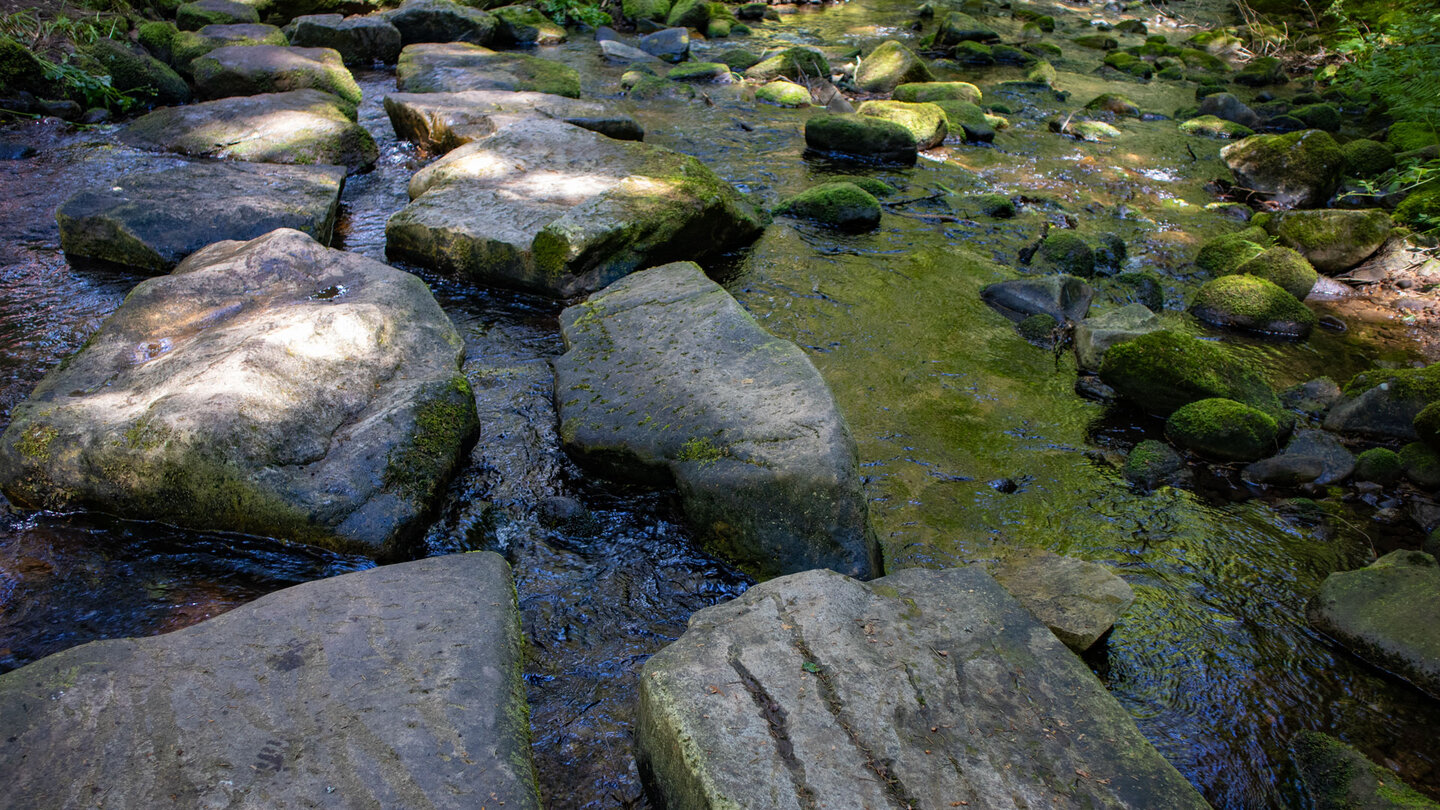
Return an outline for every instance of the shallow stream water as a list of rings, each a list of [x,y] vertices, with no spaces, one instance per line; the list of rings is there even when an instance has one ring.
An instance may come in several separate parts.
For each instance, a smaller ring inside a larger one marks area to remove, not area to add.
[[[908,169],[840,165],[805,157],[801,132],[807,112],[758,105],[740,88],[707,87],[698,101],[631,104],[618,96],[619,68],[604,64],[588,39],[540,52],[579,67],[587,95],[632,109],[650,141],[694,155],[766,206],[819,180],[863,173],[900,189],[877,232],[846,236],[779,219],[756,244],[708,268],[767,328],[804,346],[834,391],[859,446],[871,511],[891,568],[985,562],[1014,547],[1042,547],[1108,564],[1134,587],[1138,601],[1087,661],[1165,756],[1219,808],[1303,807],[1286,740],[1304,727],[1333,731],[1431,794],[1440,793],[1440,754],[1433,744],[1440,703],[1356,660],[1306,627],[1303,607],[1327,573],[1362,565],[1374,552],[1416,543],[1414,531],[1373,522],[1371,507],[1357,503],[1344,518],[1311,519],[1238,485],[1231,471],[1202,469],[1199,489],[1137,493],[1120,478],[1115,464],[1137,439],[1158,435],[1158,422],[1076,397],[1074,362],[1028,343],[978,300],[980,286],[1019,275],[1017,252],[1069,216],[1086,237],[1115,232],[1129,245],[1128,267],[1162,274],[1173,327],[1208,335],[1177,311],[1197,285],[1186,266],[1201,238],[1235,226],[1210,210],[1206,181],[1226,174],[1214,142],[1183,138],[1170,120],[1123,121],[1117,143],[1089,145],[1050,134],[1044,122],[1102,92],[1124,92],[1144,109],[1164,113],[1193,103],[1193,84],[1110,82],[1093,73],[1100,60],[1060,38],[1070,59],[1057,63],[1069,100],[991,92],[1016,69],[952,69],[1014,110],[992,147],[948,143]],[[690,612],[742,593],[748,580],[693,547],[670,493],[618,487],[583,473],[558,448],[548,359],[562,351],[554,302],[425,276],[467,341],[465,371],[476,392],[483,433],[425,538],[425,555],[486,547],[504,553],[514,569],[529,651],[527,670],[537,766],[548,807],[593,808],[643,805],[629,735],[634,678],[647,656],[682,632]],[[97,516],[43,514],[5,517],[0,538],[0,671],[91,639],[158,633],[189,624],[284,586],[367,567],[370,562],[256,538],[197,533]],[[78,347],[140,278],[106,269],[71,265],[58,251],[53,210],[70,192],[123,174],[178,162],[117,147],[106,128],[75,132],[37,122],[4,134],[40,148],[35,158],[0,165],[0,407],[7,413],[53,365]],[[428,159],[394,138],[380,105],[394,74],[363,72],[362,120],[382,145],[377,170],[348,180],[336,246],[384,260],[384,220],[405,203],[405,183]],[[1403,324],[1358,321],[1340,304],[1327,307],[1353,327],[1296,344],[1224,338],[1271,373],[1277,388],[1324,373],[1341,380],[1366,367],[1415,359]],[[810,42],[838,51],[891,38],[914,39],[912,4],[898,0],[858,0],[786,14],[749,37],[703,44],[696,51]],[[994,190],[1026,200],[1015,220],[992,220],[967,211],[963,195]],[[1087,9],[1058,9],[1071,36],[1089,19],[1121,17]]]

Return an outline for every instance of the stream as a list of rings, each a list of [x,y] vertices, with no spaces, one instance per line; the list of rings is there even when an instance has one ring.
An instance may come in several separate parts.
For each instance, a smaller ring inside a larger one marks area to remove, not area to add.
[[[1116,233],[1129,245],[1128,269],[1152,269],[1164,278],[1167,326],[1213,336],[1182,312],[1199,281],[1187,265],[1201,239],[1236,227],[1214,210],[1206,182],[1227,175],[1217,142],[1181,136],[1172,120],[1124,120],[1116,143],[1081,143],[1048,132],[1045,120],[1105,92],[1124,92],[1144,109],[1167,114],[1194,103],[1192,84],[1106,80],[1093,73],[1102,54],[1068,46],[1057,85],[1073,94],[1068,101],[991,91],[1021,68],[960,68],[936,77],[969,80],[1012,111],[993,145],[946,144],[907,169],[836,164],[803,156],[804,112],[757,104],[741,86],[704,86],[697,101],[633,103],[619,95],[620,67],[605,63],[588,36],[538,53],[579,68],[586,96],[631,109],[651,142],[696,156],[766,207],[816,182],[851,175],[878,177],[900,190],[877,231],[850,236],[779,218],[755,244],[708,267],[767,329],[802,346],[829,383],[857,441],[871,512],[890,569],[986,562],[1015,547],[1041,547],[1105,564],[1130,582],[1138,600],[1085,661],[1136,719],[1143,734],[1218,808],[1306,807],[1286,741],[1302,728],[1334,732],[1429,795],[1440,796],[1440,703],[1359,661],[1307,627],[1303,607],[1328,573],[1361,566],[1374,554],[1419,544],[1418,529],[1375,522],[1373,503],[1348,503],[1346,517],[1323,517],[1247,489],[1230,468],[1198,466],[1196,489],[1138,493],[1119,476],[1118,465],[1135,441],[1161,436],[1160,421],[1076,396],[1074,361],[1028,343],[978,299],[982,285],[1015,277],[1017,252],[1069,216],[1085,237]],[[466,340],[465,372],[476,393],[482,435],[426,534],[421,557],[481,548],[501,552],[513,567],[528,649],[526,674],[541,794],[550,809],[646,806],[629,737],[635,680],[646,658],[681,633],[691,612],[742,594],[750,580],[693,546],[672,493],[619,486],[584,473],[559,449],[548,360],[563,351],[555,302],[513,292],[481,289],[420,272]],[[161,633],[198,622],[281,587],[370,567],[371,561],[255,537],[193,532],[98,514],[0,514],[0,672],[89,640]],[[78,348],[141,277],[65,260],[52,212],[72,192],[128,173],[181,162],[116,146],[112,126],[72,130],[52,121],[10,127],[4,138],[37,147],[36,157],[0,166],[0,424],[48,370]],[[1277,389],[1324,374],[1343,382],[1360,369],[1421,359],[1403,323],[1356,316],[1344,301],[1314,305],[1351,325],[1345,333],[1318,330],[1306,344],[1223,338],[1268,372]],[[394,72],[357,72],[365,97],[360,117],[382,148],[376,170],[348,179],[334,245],[384,261],[384,221],[406,203],[405,183],[428,159],[395,138],[380,104]],[[696,44],[695,53],[796,44],[865,48],[889,37],[913,42],[913,4],[899,0],[854,0],[839,6],[791,8],[747,37]],[[993,191],[1025,200],[1016,219],[996,221],[965,210],[964,195]],[[1063,7],[1066,21],[1123,15]],[[1013,41],[1020,23],[995,16],[1005,41]],[[1118,288],[1100,283],[1097,303],[1121,300]],[[1154,23],[1150,30],[1182,38],[1193,32]]]

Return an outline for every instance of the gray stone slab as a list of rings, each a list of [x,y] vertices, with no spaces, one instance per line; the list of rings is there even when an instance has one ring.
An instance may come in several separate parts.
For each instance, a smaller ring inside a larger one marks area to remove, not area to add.
[[[498,52],[476,45],[459,42],[408,45],[402,52],[397,67],[397,87],[401,92],[420,93],[460,92],[475,90],[490,90],[536,92],[580,98],[579,73],[568,65],[536,56],[510,52]]]
[[[542,93],[481,90],[456,93],[398,93],[385,96],[384,106],[397,135],[435,153],[444,153],[491,134],[509,123],[532,117],[556,119],[621,140],[643,140],[644,130],[630,114],[612,110],[604,104]]]

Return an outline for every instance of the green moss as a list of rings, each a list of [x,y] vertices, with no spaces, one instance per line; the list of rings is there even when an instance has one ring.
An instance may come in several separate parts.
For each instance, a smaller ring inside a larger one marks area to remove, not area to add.
[[[1430,404],[1420,410],[1411,422],[1419,438],[1431,447],[1440,450],[1440,400]]]
[[[918,148],[925,149],[939,144],[947,133],[947,119],[943,109],[932,103],[910,103],[895,101],[874,100],[862,103],[856,111],[861,115],[892,122],[905,128],[911,135]]]
[[[1394,214],[1395,220],[1420,231],[1429,231],[1440,227],[1440,183],[1432,183],[1413,192],[1396,207]]]
[[[718,60],[728,66],[733,71],[742,72],[759,63],[762,59],[749,51],[741,48],[732,48],[719,55]]]
[[[775,80],[767,83],[756,91],[756,100],[778,106],[795,108],[809,106],[812,100],[810,92],[806,87],[787,80]]]
[[[828,78],[831,74],[831,67],[823,54],[810,48],[793,47],[760,62],[747,69],[745,73],[747,78],[759,81],[769,81],[780,78],[803,82],[807,79]]]
[[[1316,315],[1293,295],[1272,282],[1258,276],[1235,274],[1214,279],[1201,286],[1189,310],[1202,320],[1219,325],[1236,327],[1264,333],[1305,336],[1317,321]]]
[[[684,443],[675,457],[675,461],[686,462],[694,462],[702,465],[709,465],[729,455],[728,450],[721,448],[708,438],[697,437],[689,440]]]
[[[1120,51],[1112,51],[1106,55],[1103,61],[1103,65],[1133,77],[1149,80],[1153,75],[1154,70],[1151,64],[1131,54]]]
[[[474,435],[479,426],[472,389],[464,376],[456,375],[449,383],[432,389],[429,398],[417,408],[413,430],[409,440],[392,451],[384,475],[385,484],[405,497],[422,504],[428,504],[459,463],[463,448]]]
[[[182,103],[190,98],[189,88],[181,77],[160,60],[138,53],[111,39],[101,39],[82,50],[93,59],[110,75],[112,86],[121,91],[169,104]]]
[[[864,177],[847,177],[846,181],[852,183],[877,198],[883,198],[888,197],[896,193],[896,189],[888,184],[877,179]]]
[[[1084,106],[1087,110],[1108,112],[1120,116],[1139,117],[1140,109],[1134,102],[1124,95],[1112,93],[1105,93],[1093,99]]]
[[[873,195],[851,182],[839,181],[822,184],[806,190],[784,201],[774,212],[779,215],[808,219],[830,227],[853,231],[873,229],[879,223],[881,212],[879,203]]]
[[[1266,250],[1238,266],[1234,272],[1252,275],[1262,278],[1280,287],[1298,300],[1303,300],[1309,293],[1318,279],[1318,274],[1312,265],[1300,254],[1294,250],[1286,247],[1275,247]]]
[[[45,462],[50,458],[51,452],[50,446],[58,436],[58,430],[52,426],[39,423],[34,423],[27,427],[16,443],[16,449],[26,458],[34,462]]]
[[[1440,453],[1430,446],[1421,442],[1413,442],[1403,446],[1397,455],[1406,477],[1414,484],[1425,489],[1433,489],[1440,488]]]
[[[933,76],[923,61],[906,47],[894,40],[888,40],[877,47],[861,61],[855,72],[854,82],[856,87],[864,92],[879,93],[891,92],[897,86],[907,83],[929,82],[933,80]]]
[[[674,81],[701,82],[715,82],[727,80],[730,75],[730,67],[724,64],[713,62],[686,62],[676,66],[668,71],[667,78]]]
[[[1049,61],[1040,61],[1029,70],[1026,75],[1026,80],[1033,83],[1042,84],[1048,87],[1053,87],[1058,77],[1057,71]]]
[[[243,24],[255,24],[260,22],[259,14],[253,7],[239,3],[185,3],[176,10],[176,25],[183,30],[198,30],[208,25]]]
[[[1201,136],[1223,139],[1237,139],[1247,137],[1254,134],[1253,130],[1240,124],[1210,115],[1206,115],[1190,119],[1181,123],[1179,127],[1180,131],[1186,135]]]
[[[1288,82],[1288,77],[1285,72],[1282,64],[1278,58],[1266,56],[1254,59],[1232,77],[1235,83],[1252,87],[1257,87],[1284,84]]]
[[[1273,417],[1257,409],[1225,398],[1212,398],[1189,403],[1174,411],[1167,420],[1165,427],[1166,436],[1176,443],[1202,455],[1229,461],[1252,461],[1273,454],[1277,448],[1278,425]]]
[[[1119,47],[1119,42],[1113,38],[1103,34],[1089,34],[1073,38],[1072,41],[1076,44],[1090,49],[1111,51]]]
[[[1016,206],[1012,199],[1005,195],[996,193],[990,193],[969,198],[968,203],[976,208],[980,213],[994,218],[1007,219],[1014,217],[1016,213]]]
[[[694,88],[688,84],[681,83],[646,75],[631,87],[628,94],[631,98],[643,100],[648,99],[693,99],[696,95]]]
[[[811,118],[805,123],[805,137],[807,146],[817,150],[852,155],[913,162],[916,154],[915,138],[907,128],[893,122],[869,116],[848,113],[819,115]]]
[[[1394,167],[1395,163],[1393,152],[1383,143],[1367,139],[1358,139],[1341,145],[1341,150],[1344,155],[1349,174],[1361,178],[1370,178],[1380,174]]]
[[[1087,242],[1072,231],[1053,231],[1043,240],[1036,255],[1043,265],[1058,272],[1085,278],[1093,277],[1095,270],[1095,262],[1094,251]]]
[[[1054,316],[1044,313],[1028,316],[1017,324],[1017,329],[1022,337],[1031,342],[1046,345],[1052,342],[1059,323]]]
[[[1333,105],[1328,103],[1318,103],[1297,107],[1291,110],[1290,114],[1301,121],[1308,127],[1334,133],[1339,130],[1341,125],[1341,118],[1339,110]]]
[[[1203,270],[1217,275],[1235,271],[1241,264],[1263,253],[1272,241],[1269,235],[1261,228],[1251,227],[1238,232],[1213,237],[1203,242],[1194,263]]]
[[[1355,480],[1378,483],[1387,486],[1396,483],[1404,473],[1401,460],[1398,454],[1386,448],[1373,448],[1360,453],[1356,458],[1356,463],[1353,475]]]
[[[1433,364],[1422,369],[1377,369],[1356,374],[1344,387],[1344,394],[1353,398],[1381,384],[1387,384],[1393,398],[1427,403],[1440,401],[1440,364]]]
[[[1149,412],[1164,416],[1187,403],[1208,398],[1223,397],[1251,405],[1276,418],[1282,414],[1282,406],[1267,382],[1249,365],[1216,344],[1166,330],[1159,330],[1112,347],[1105,353],[1100,370],[1100,378],[1120,394]]]
[[[662,21],[666,20],[672,6],[671,0],[622,0],[622,12],[625,17],[633,21],[644,20]]]
[[[1426,122],[1410,121],[1401,121],[1393,124],[1389,129],[1386,139],[1386,144],[1396,153],[1407,152],[1423,148],[1440,142],[1435,125]]]
[[[971,41],[967,41],[957,44],[952,50],[952,58],[963,65],[984,66],[997,64],[997,59],[991,47],[982,43]]]
[[[156,58],[167,63],[172,63],[174,41],[179,32],[175,25],[169,22],[161,21],[157,22],[146,22],[139,25],[136,31],[138,43]]]
[[[1195,70],[1199,70],[1214,74],[1222,74],[1229,73],[1230,67],[1224,60],[1206,51],[1197,49],[1183,49],[1176,54],[1187,67]]]
[[[982,97],[981,91],[974,85],[967,82],[923,82],[901,84],[893,90],[892,98],[896,101],[912,103],[958,100],[978,104]]]

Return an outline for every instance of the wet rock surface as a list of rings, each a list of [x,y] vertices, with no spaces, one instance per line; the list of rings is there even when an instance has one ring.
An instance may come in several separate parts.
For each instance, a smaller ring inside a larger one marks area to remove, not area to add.
[[[580,80],[575,68],[528,54],[498,52],[476,45],[454,41],[454,43],[409,45],[401,52],[397,68],[397,86],[404,93],[443,93],[479,90],[490,90],[546,93],[576,98],[580,96]]]
[[[1041,550],[1025,550],[1008,555],[989,571],[1001,585],[1055,634],[1060,641],[1078,654],[1093,646],[1115,623],[1134,601],[1136,595],[1125,581],[1098,564]]]
[[[564,446],[583,463],[612,478],[676,484],[689,521],[707,549],[758,576],[773,576],[823,566],[854,576],[869,576],[880,567],[861,486],[853,441],[826,385],[799,347],[766,333],[729,294],[692,263],[675,263],[629,276],[561,314],[568,353],[556,359],[556,398]]]
[[[509,123],[530,117],[555,119],[617,139],[640,141],[645,133],[642,126],[631,116],[600,103],[541,93],[494,91],[469,91],[460,93],[398,93],[385,96],[385,109],[397,135],[433,153],[442,154],[490,134]]]
[[[402,804],[440,808],[472,808],[488,803],[538,809],[521,667],[523,646],[508,565],[493,552],[435,558],[335,577],[282,590],[196,626],[151,638],[107,640],[79,646],[0,676],[0,717],[6,730],[0,762],[8,776],[7,804],[47,808],[202,806],[300,807],[327,796],[338,806]]]
[[[1139,734],[1129,716],[1069,650],[982,570],[905,570],[868,584],[817,570],[758,585],[734,601],[695,614],[685,635],[647,661],[640,684],[639,757],[671,807],[736,806],[755,808],[800,806],[800,796],[821,805],[945,807],[955,802],[980,807],[1209,807]]]

